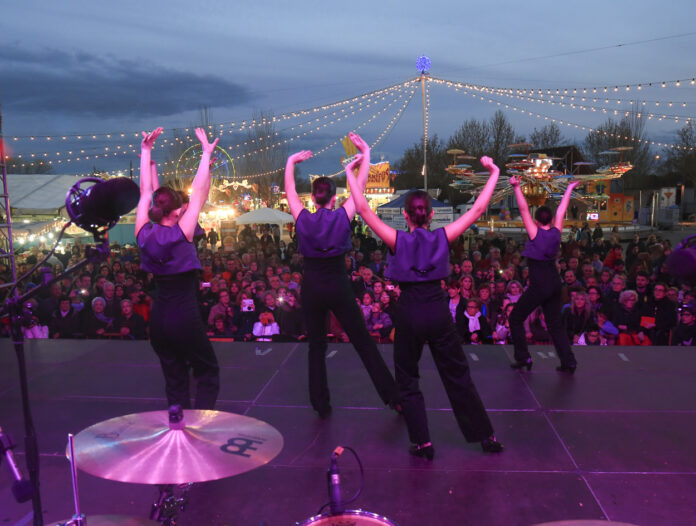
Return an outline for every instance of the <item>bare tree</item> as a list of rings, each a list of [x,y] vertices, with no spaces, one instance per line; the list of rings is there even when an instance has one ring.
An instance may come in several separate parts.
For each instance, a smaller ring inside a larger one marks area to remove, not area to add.
[[[253,115],[252,124],[246,131],[246,144],[243,158],[239,162],[238,175],[242,178],[249,178],[251,183],[258,184],[258,196],[272,206],[277,197],[273,191],[273,187],[280,188],[283,180],[283,170],[288,153],[287,145],[283,141],[284,137],[277,129],[272,114],[256,110]]]
[[[663,156],[665,160],[661,170],[665,175],[676,174],[680,175],[684,179],[696,184],[696,124],[692,121],[690,121],[678,131],[676,144],[677,148],[663,148]]]
[[[510,152],[508,145],[525,141],[524,137],[516,135],[515,131],[506,116],[501,110],[497,110],[491,119],[489,124],[490,130],[490,140],[487,151],[489,155],[499,163],[504,163]]]
[[[401,189],[420,188],[424,185],[422,170],[423,162],[423,145],[421,140],[405,151],[402,157],[395,165],[399,174],[394,183],[395,188]],[[428,140],[427,147],[427,155],[429,186],[430,188],[439,187],[449,177],[445,170],[448,164],[446,150],[442,140],[435,134]]]
[[[566,141],[561,132],[560,128],[557,124],[552,122],[538,130],[536,126],[530,136],[530,142],[538,149],[553,148],[561,145]]]
[[[460,149],[477,158],[487,153],[490,136],[490,129],[488,123],[484,121],[479,121],[476,119],[471,119],[464,122],[460,128],[449,138],[447,145],[447,149]]]
[[[623,153],[622,157],[623,161],[630,161],[633,165],[633,175],[644,175],[649,173],[653,166],[653,161],[645,134],[645,122],[641,114],[637,111],[638,105],[635,105],[629,115],[618,121],[610,118],[593,132],[588,133],[585,139],[583,148],[585,157],[601,165],[619,159],[608,159],[607,156],[600,155],[600,152],[622,146],[629,146],[633,148]]]
[[[497,110],[488,122],[474,119],[467,120],[448,140],[447,149],[454,148],[465,150],[468,154],[478,158],[484,155],[488,155],[500,162],[504,161],[509,153],[508,144],[525,141],[523,137],[517,135],[506,116],[501,110]]]

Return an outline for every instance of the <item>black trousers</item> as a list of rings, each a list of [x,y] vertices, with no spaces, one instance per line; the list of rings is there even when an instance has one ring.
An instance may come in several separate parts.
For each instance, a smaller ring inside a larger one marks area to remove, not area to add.
[[[562,365],[567,366],[575,366],[576,362],[561,317],[561,285],[558,273],[554,261],[545,261],[529,260],[530,284],[519,299],[511,313],[509,321],[511,332],[511,337],[514,347],[514,356],[516,361],[525,361],[530,358],[524,327],[524,321],[538,306],[542,307],[547,327]]]
[[[306,322],[309,350],[308,358],[309,366],[309,390],[312,407],[317,411],[322,412],[328,410],[330,403],[326,366],[327,334],[327,316],[329,311],[333,312],[352,343],[364,365],[382,401],[386,404],[397,400],[397,391],[395,382],[377,347],[366,328],[363,315],[357,304],[350,282],[344,271],[335,273],[315,272],[305,269],[301,293]]]
[[[165,390],[169,405],[178,404],[185,408],[191,408],[189,377],[191,369],[196,383],[195,409],[214,409],[220,386],[218,361],[207,335],[196,300],[195,291],[197,284],[195,275],[191,276],[187,274],[163,277],[157,277],[157,290],[150,318],[151,344],[160,360],[165,380]]]
[[[439,281],[402,286],[402,292],[395,309],[395,340],[394,344],[396,380],[411,443],[422,444],[430,441],[424,397],[419,387],[419,363],[425,342],[429,344],[432,355],[451,404],[457,422],[467,442],[482,441],[493,434],[493,427],[471,377],[468,363]]]

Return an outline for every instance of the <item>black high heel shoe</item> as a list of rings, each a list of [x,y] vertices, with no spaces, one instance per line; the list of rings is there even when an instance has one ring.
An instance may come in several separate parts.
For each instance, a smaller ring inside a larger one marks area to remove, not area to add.
[[[567,373],[571,375],[574,374],[577,368],[577,365],[561,365],[556,367],[556,370],[560,372]]]
[[[403,407],[399,401],[393,400],[388,403],[388,407],[399,415],[403,415]]]
[[[499,453],[503,451],[504,447],[501,443],[497,441],[494,435],[491,435],[490,437],[482,441],[481,444],[482,450],[487,453]]]
[[[526,368],[528,372],[532,369],[533,363],[531,358],[527,358],[526,360],[522,361],[514,361],[516,362],[510,364],[510,368],[517,370],[520,370]]]
[[[411,445],[408,450],[411,455],[428,459],[426,460],[432,461],[434,457],[434,448],[431,442],[419,445]]]

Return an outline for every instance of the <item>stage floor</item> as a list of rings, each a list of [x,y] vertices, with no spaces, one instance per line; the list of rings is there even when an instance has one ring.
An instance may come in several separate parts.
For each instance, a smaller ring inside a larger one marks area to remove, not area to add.
[[[433,463],[407,455],[408,440],[403,419],[382,406],[350,344],[330,344],[327,361],[334,413],[327,421],[319,420],[308,405],[305,344],[247,344],[215,342],[222,369],[222,388],[217,409],[244,414],[266,421],[283,433],[284,450],[267,465],[235,477],[194,486],[188,508],[180,517],[179,525],[292,525],[313,516],[327,500],[326,477],[330,453],[337,444],[355,448],[365,467],[365,488],[352,506],[384,515],[400,526],[453,524],[526,526],[550,521],[603,519],[645,526],[696,525],[696,459],[693,442],[696,431],[696,353],[693,348],[576,348],[580,367],[574,377],[558,373],[551,347],[533,347],[534,369],[521,374],[508,368],[512,348],[497,346],[466,347],[474,378],[505,451],[500,455],[482,454],[479,444],[466,444],[455,423],[444,391],[428,352],[423,355],[421,377],[436,454]],[[147,342],[83,341],[31,341],[27,343],[30,388],[41,456],[42,501],[46,523],[69,518],[73,513],[69,468],[64,452],[68,432],[76,433],[94,423],[125,414],[165,409],[160,368]],[[114,482],[80,473],[82,510],[89,515],[118,514],[146,517],[157,494],[155,487]],[[0,425],[21,443],[23,431],[15,352],[8,341],[0,342]],[[0,524],[14,525],[31,524],[31,503],[16,504],[11,496],[9,471],[0,467]],[[347,453],[341,459],[343,496],[352,495],[358,484],[357,470]],[[388,363],[392,364],[392,348],[379,346]],[[19,463],[24,466],[23,444],[15,450]]]

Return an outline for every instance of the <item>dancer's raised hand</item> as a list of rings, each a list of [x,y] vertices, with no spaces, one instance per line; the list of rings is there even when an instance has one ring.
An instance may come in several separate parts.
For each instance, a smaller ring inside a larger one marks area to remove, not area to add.
[[[350,163],[345,166],[345,172],[351,176],[355,176],[355,169],[359,168],[362,163],[364,159],[363,154],[357,154]]]
[[[312,152],[308,150],[304,150],[295,153],[289,156],[287,160],[287,164],[297,164],[307,160],[312,157]]]
[[[350,132],[349,137],[351,141],[362,154],[369,152],[370,148],[368,144],[356,133]]]
[[[211,154],[214,150],[220,138],[216,138],[211,144],[208,140],[207,134],[203,128],[196,128],[195,131],[196,135],[201,143],[202,149],[204,153]]]
[[[143,131],[142,134],[143,138],[141,144],[141,148],[144,149],[151,150],[159,135],[162,133],[163,129],[162,127],[158,127],[151,132],[147,132]]]
[[[511,176],[509,179],[509,183],[514,187],[519,187],[520,183],[520,178],[517,176]]]
[[[492,175],[494,171],[499,173],[499,169],[492,158],[487,156],[481,156],[480,161],[484,168],[486,168]]]
[[[580,183],[580,181],[573,181],[568,184],[567,189],[568,190],[572,192]]]

